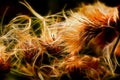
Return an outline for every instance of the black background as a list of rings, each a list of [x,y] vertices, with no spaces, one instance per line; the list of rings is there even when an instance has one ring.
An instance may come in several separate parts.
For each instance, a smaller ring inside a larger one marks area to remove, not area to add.
[[[59,12],[65,7],[65,9],[71,9],[76,7],[82,2],[83,2],[87,4],[95,2],[95,0],[26,0],[33,8],[34,10],[38,12],[38,13],[42,15],[47,15],[50,11],[51,13],[51,14]],[[24,1],[22,0],[0,0],[0,20],[3,16],[3,14],[7,8],[7,12],[4,19],[4,23],[8,23],[12,18],[20,14],[24,14],[31,15],[30,11],[24,6],[18,2],[20,1]],[[105,0],[99,0],[109,6],[114,6],[112,7],[120,5],[120,0],[107,0],[109,1]],[[66,8],[65,6],[66,4]]]

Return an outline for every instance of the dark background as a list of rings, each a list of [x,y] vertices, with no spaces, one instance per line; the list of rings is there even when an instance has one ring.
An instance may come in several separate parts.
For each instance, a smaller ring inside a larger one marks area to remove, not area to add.
[[[39,13],[39,14],[43,15],[43,16],[48,14],[50,12],[51,14],[59,12],[65,7],[66,11],[68,9],[72,9],[76,7],[82,2],[86,3],[87,4],[95,2],[95,0],[26,0],[33,8],[33,9]],[[23,14],[32,15],[28,9],[26,7],[19,3],[19,1],[24,1],[22,0],[0,0],[0,21],[3,16],[3,14],[7,8],[7,11],[5,15],[4,22],[4,23],[8,23],[12,18],[20,14]],[[120,0],[107,0],[109,1],[105,0],[99,0],[109,6],[114,6],[112,7],[120,5]],[[65,6],[66,4],[66,8]]]

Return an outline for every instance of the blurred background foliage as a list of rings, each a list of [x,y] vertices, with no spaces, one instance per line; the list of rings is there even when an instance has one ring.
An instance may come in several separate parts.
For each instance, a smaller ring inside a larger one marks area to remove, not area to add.
[[[26,0],[33,8],[34,9],[40,14],[43,15],[48,15],[48,13],[53,14],[59,12],[64,8],[65,10],[72,9],[76,7],[81,3],[82,3],[82,2],[87,4],[92,3],[95,1],[98,1],[96,0]],[[19,3],[19,1],[24,1],[22,0],[0,0],[0,20],[1,20],[6,9],[7,11],[4,19],[4,23],[8,23],[12,18],[18,15],[23,14],[32,15],[28,9],[26,7]],[[120,4],[120,0],[99,0],[102,2],[108,5],[109,6],[118,6]]]

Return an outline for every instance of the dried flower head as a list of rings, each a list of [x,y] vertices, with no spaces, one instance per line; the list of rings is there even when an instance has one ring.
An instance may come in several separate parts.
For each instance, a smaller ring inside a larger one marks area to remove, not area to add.
[[[22,51],[26,61],[28,62],[32,62],[35,58],[35,55],[40,54],[39,51],[40,46],[41,48],[42,50],[42,47],[40,45],[40,43],[33,39],[31,40],[27,41],[24,43],[22,43],[21,48]]]
[[[87,78],[93,77],[93,73],[95,78],[96,76],[99,77],[100,73],[97,71],[100,69],[99,58],[91,57],[86,55],[82,57],[77,56],[73,56],[66,58],[64,62],[63,63],[62,67],[65,72],[66,73],[70,74],[72,78],[73,76],[76,77],[74,76],[78,77],[81,76],[80,80],[81,79],[86,77]],[[92,74],[91,72],[92,70]],[[88,75],[89,73],[89,77]]]
[[[103,4],[104,3],[97,2],[97,3],[90,5],[83,5],[82,7],[78,8],[78,11],[76,12],[70,12],[70,17],[66,19],[66,23],[67,29],[66,28],[64,32],[63,30],[63,37],[62,35],[63,43],[66,47],[66,51],[70,53],[79,53],[79,51],[87,46],[90,46],[96,54],[100,55],[102,52],[105,46],[113,41],[118,35],[118,30],[116,30],[117,28],[117,21],[119,17],[118,12],[118,11],[117,7],[109,7]],[[115,24],[114,26],[111,24]]]

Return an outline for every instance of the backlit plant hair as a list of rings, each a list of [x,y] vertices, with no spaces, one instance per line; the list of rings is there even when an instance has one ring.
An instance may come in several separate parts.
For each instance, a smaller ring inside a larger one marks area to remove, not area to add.
[[[109,68],[112,74],[114,75],[114,72],[116,68],[116,64],[119,65],[115,56],[114,49],[117,45],[119,39],[119,11],[117,7],[109,7],[103,4],[103,3],[98,2],[94,4],[84,5],[84,4],[75,11],[77,12],[71,11],[67,14],[70,14],[70,17],[66,19],[66,23],[67,29],[64,29],[66,30],[61,33],[63,33],[62,37],[64,46],[65,46],[65,51],[73,55],[80,54],[87,54],[91,56],[102,57],[106,60],[104,61],[103,61]],[[110,47],[111,45],[112,43],[112,48]],[[110,48],[108,49],[106,51],[106,48]],[[115,38],[117,38],[118,36],[118,39]]]
[[[116,58],[116,56],[120,56],[120,49],[119,51],[120,43],[119,41],[120,33],[119,25],[120,19],[119,20],[120,14],[120,7],[109,7],[103,4],[104,3],[97,2],[93,4],[84,5],[84,4],[76,9],[76,11],[72,10],[66,11],[63,10],[62,12],[51,15],[43,16],[39,14],[25,1],[23,2],[19,2],[28,8],[34,15],[34,17],[32,17],[25,15],[21,15],[17,16],[10,21],[2,30],[2,34],[0,37],[0,63],[1,61],[0,67],[0,72],[6,72],[6,73],[10,72],[11,74],[24,76],[31,80],[62,80],[71,79],[76,79],[81,78],[79,79],[106,80],[109,76],[113,77],[117,75],[115,72],[116,68],[119,64]],[[4,67],[6,68],[2,67],[1,66],[6,66]]]

